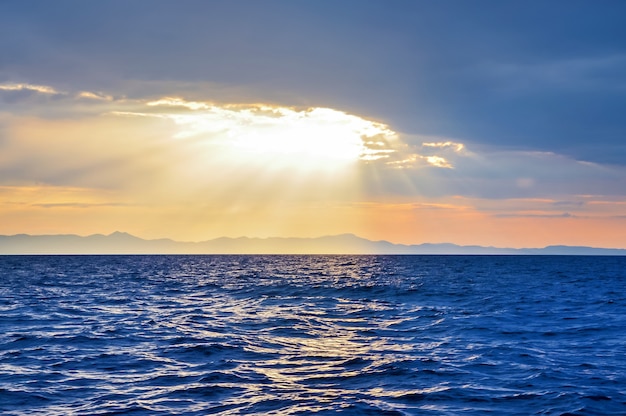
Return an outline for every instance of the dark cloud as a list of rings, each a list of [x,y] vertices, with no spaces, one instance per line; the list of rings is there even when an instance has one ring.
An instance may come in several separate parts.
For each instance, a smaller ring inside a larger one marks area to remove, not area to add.
[[[211,83],[240,91],[248,99],[281,101],[285,104],[327,106],[383,120],[399,131],[456,138],[465,142],[516,149],[553,151],[578,159],[605,163],[626,164],[626,119],[626,27],[623,23],[626,7],[623,1],[514,2],[418,1],[323,1],[309,2],[277,1],[133,1],[83,2],[62,0],[58,1],[3,2],[0,6],[0,79],[9,82],[33,82],[74,90],[105,90],[117,95],[134,82]]]
[[[495,214],[494,216],[498,218],[576,218],[578,217],[566,212],[565,212],[560,214],[528,214],[520,213],[522,214],[517,213],[511,214]]]
[[[556,201],[552,204],[557,207],[564,207],[581,208],[585,205],[585,201]]]

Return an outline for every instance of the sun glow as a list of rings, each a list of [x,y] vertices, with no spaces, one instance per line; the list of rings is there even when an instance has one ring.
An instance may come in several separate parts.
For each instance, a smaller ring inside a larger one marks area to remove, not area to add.
[[[328,121],[317,115],[321,109],[311,110],[311,114],[274,123],[266,128],[256,129],[247,129],[231,134],[231,145],[248,153],[279,159],[283,162],[294,161],[300,166],[305,165],[329,168],[329,164],[338,164],[354,162],[364,153],[365,147],[362,139],[364,132],[360,129],[341,120]]]
[[[260,162],[300,170],[335,170],[360,160],[370,160],[380,154],[392,151],[379,144],[395,141],[397,135],[385,125],[329,108],[311,108],[303,110],[269,105],[219,105],[203,102],[187,101],[182,98],[166,97],[146,104],[154,110],[149,113],[126,112],[122,115],[151,116],[170,119],[180,128],[173,138],[203,141],[207,147],[244,164]],[[176,112],[162,111],[163,106]]]
[[[0,184],[21,187],[41,184],[24,199],[12,191],[6,204],[0,204],[0,211],[18,231],[56,233],[58,229],[84,233],[109,232],[120,229],[142,236],[155,238],[165,235],[181,240],[200,240],[222,236],[315,236],[359,231],[372,218],[359,213],[354,203],[383,191],[385,175],[405,179],[393,163],[411,156],[415,149],[407,144],[388,125],[336,109],[320,107],[300,108],[270,104],[227,104],[173,97],[134,99],[80,90],[62,93],[58,100],[66,105],[62,117],[42,118],[35,116],[14,117],[6,127],[9,137],[0,153],[0,166],[20,179]],[[46,94],[54,88],[31,89],[37,94]],[[112,227],[103,229],[103,222]]]
[[[110,233],[119,229],[144,238],[167,237],[184,241],[199,241],[220,237],[310,237],[346,233],[404,243],[453,241],[457,243],[505,246],[533,246],[569,243],[623,247],[625,201],[621,196],[594,195],[608,180],[618,183],[621,171],[544,152],[478,152],[453,138],[398,134],[385,124],[340,110],[322,107],[300,108],[286,105],[249,103],[227,104],[204,100],[200,90],[187,99],[177,96],[155,95],[131,98],[121,93],[66,89],[29,83],[0,83],[0,98],[9,97],[0,118],[0,234],[74,234]],[[551,195],[548,202],[535,199],[522,204],[510,197],[520,191],[525,195]],[[567,184],[559,182],[564,177],[577,179],[577,195],[567,195]]]

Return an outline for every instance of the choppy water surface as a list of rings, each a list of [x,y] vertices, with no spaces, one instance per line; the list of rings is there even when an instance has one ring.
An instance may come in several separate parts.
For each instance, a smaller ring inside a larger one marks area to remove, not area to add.
[[[626,415],[626,257],[332,256],[0,256],[0,412],[8,415],[203,414],[467,414]]]

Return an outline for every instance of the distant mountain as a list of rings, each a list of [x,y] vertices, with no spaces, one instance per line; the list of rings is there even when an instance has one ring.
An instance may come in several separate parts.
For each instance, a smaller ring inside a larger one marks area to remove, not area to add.
[[[534,255],[626,255],[626,250],[585,247],[559,246],[550,246],[543,248],[519,249],[473,246],[461,246],[449,243],[412,245],[394,244],[387,241],[372,241],[350,234],[346,234],[313,238],[221,238],[200,242],[180,242],[169,239],[145,240],[123,232],[115,232],[109,235],[96,234],[84,237],[75,235],[24,235],[0,236],[0,254],[428,254],[481,255],[489,254]]]

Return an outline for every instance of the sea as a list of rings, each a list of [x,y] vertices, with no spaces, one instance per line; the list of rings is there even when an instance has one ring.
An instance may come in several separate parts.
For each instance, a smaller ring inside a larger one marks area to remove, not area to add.
[[[152,256],[58,256],[0,256],[0,413],[4,415],[588,415],[626,415],[626,257],[582,256],[279,256]]]

